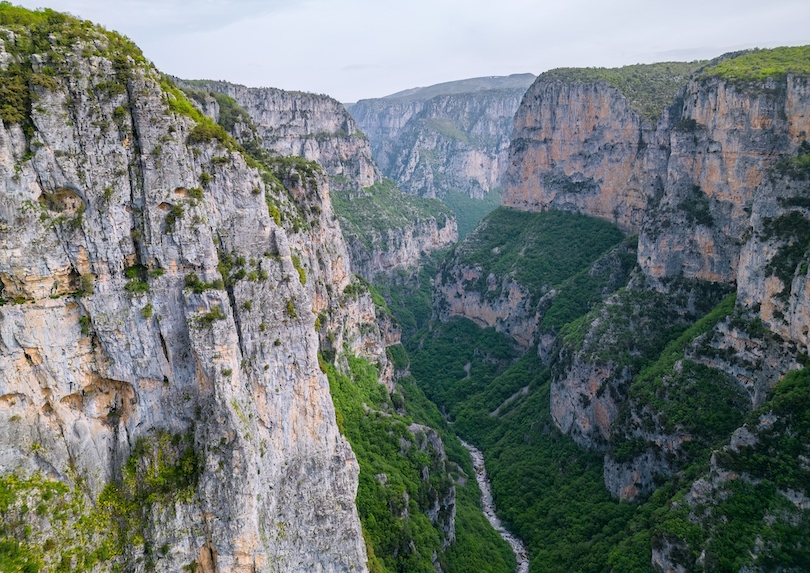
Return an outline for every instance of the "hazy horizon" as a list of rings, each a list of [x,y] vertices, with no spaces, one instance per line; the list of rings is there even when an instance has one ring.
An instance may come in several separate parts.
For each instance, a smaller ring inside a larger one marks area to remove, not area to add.
[[[629,64],[709,59],[734,50],[810,44],[810,3],[805,0],[774,0],[767,5],[751,0],[719,0],[710,3],[686,0],[674,7],[644,0],[622,0],[610,3],[582,0],[563,3],[504,0],[498,4],[468,0],[416,1],[406,4],[365,0],[201,0],[118,0],[112,3],[95,0],[24,0],[18,3],[29,8],[45,7],[66,11],[131,37],[162,72],[189,79],[223,80],[252,86],[325,93],[343,102],[389,95],[403,90],[470,78],[528,73],[536,75],[556,67],[615,67]]]

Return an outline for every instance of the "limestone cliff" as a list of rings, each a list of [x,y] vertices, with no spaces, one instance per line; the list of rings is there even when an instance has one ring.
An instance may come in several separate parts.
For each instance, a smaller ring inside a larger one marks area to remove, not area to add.
[[[741,303],[758,311],[758,315],[769,329],[785,338],[796,342],[806,351],[809,346],[810,317],[808,313],[808,268],[807,235],[810,228],[807,207],[810,196],[810,179],[807,168],[809,156],[805,145],[801,156],[781,163],[769,173],[754,193],[749,238],[742,247],[738,272],[738,295]]]
[[[413,272],[422,258],[436,251],[447,248],[458,240],[458,226],[453,212],[439,200],[403,195],[389,179],[356,193],[335,193],[335,204],[351,255],[352,270],[370,281],[381,275],[389,276],[400,271]]]
[[[652,491],[655,481],[683,469],[710,445],[730,435],[749,411],[760,406],[780,379],[803,362],[808,343],[806,302],[807,263],[807,134],[810,130],[806,47],[727,55],[709,64],[634,66],[617,70],[558,70],[541,75],[525,96],[516,116],[509,166],[504,182],[503,205],[531,211],[562,210],[608,219],[630,233],[638,232],[638,271],[626,287],[577,320],[541,338],[540,355],[552,367],[551,412],[557,426],[584,447],[606,451],[604,478],[611,493],[628,500]],[[484,294],[497,290],[497,274],[484,281],[470,268],[458,268],[454,279],[439,288],[440,308],[481,317],[489,313]],[[524,307],[501,305],[503,313],[488,323],[520,324],[528,318]],[[639,87],[637,80],[643,77],[664,81],[663,89]],[[756,67],[771,58],[780,59],[783,69]],[[518,293],[530,286],[525,278],[509,288]],[[737,299],[721,302],[721,297],[737,289]]]
[[[333,296],[350,282],[345,253],[322,180],[288,169],[287,188],[244,157],[228,136],[200,114],[145,61],[135,47],[118,36],[57,14],[41,11],[23,24],[2,30],[3,125],[0,134],[0,276],[2,283],[0,315],[0,469],[12,498],[6,523],[36,524],[34,536],[21,539],[20,549],[35,547],[47,567],[106,570],[119,565],[136,571],[144,562],[158,571],[365,571],[366,555],[354,502],[358,469],[350,448],[338,431],[326,378],[319,368],[315,313],[340,306]],[[19,509],[31,499],[41,499],[45,511],[30,519]],[[47,509],[66,497],[73,500],[69,514]]]
[[[794,155],[806,137],[810,119],[810,85],[807,77],[787,74],[783,77],[763,80],[752,85],[739,84],[714,76],[711,68],[689,81],[666,124],[659,131],[668,141],[669,154],[662,196],[650,205],[640,236],[639,261],[646,273],[655,276],[681,275],[715,281],[731,282],[736,279],[742,237],[748,228],[754,194],[766,171],[781,159]]]
[[[639,230],[646,203],[646,194],[639,177],[641,169],[640,145],[642,122],[618,90],[605,84],[568,84],[558,81],[547,82],[540,79],[529,89],[516,116],[509,167],[504,178],[502,201],[504,205],[525,210],[559,209],[583,212],[615,222],[628,231]]]
[[[262,148],[282,156],[296,155],[318,163],[330,177],[330,186],[333,191],[348,189],[356,191],[380,181],[382,177],[372,158],[371,148],[365,136],[358,128],[356,123],[341,104],[329,96],[303,92],[286,91],[274,88],[253,88],[226,82],[204,81],[184,82],[195,89],[229,96],[246,112],[256,129]],[[210,109],[213,114],[219,115],[220,109]]]
[[[724,62],[749,57],[744,54],[732,54],[700,69],[700,63],[633,66],[613,70],[593,69],[555,70],[539,76],[525,96],[516,115],[509,164],[504,180],[502,204],[525,210],[565,209],[611,220],[630,233],[639,233],[639,263],[646,274],[657,277],[679,276],[726,282],[735,281],[742,237],[747,229],[754,192],[767,169],[782,159],[794,155],[806,137],[810,105],[807,75],[786,72],[770,78],[730,80],[717,71]],[[633,81],[645,77],[654,88],[641,89]]]
[[[503,205],[528,210],[560,209],[584,213],[612,221],[628,232],[635,233],[640,229],[649,197],[656,192],[666,174],[667,150],[655,128],[657,119],[697,65],[664,63],[660,64],[631,66],[614,70],[594,69],[559,69],[540,75],[525,95],[516,115],[508,164],[503,183]]]
[[[482,198],[485,193],[498,187],[506,162],[513,117],[524,91],[535,77],[528,74],[499,78],[482,78],[480,83],[470,80],[417,89],[373,100],[361,100],[350,107],[350,112],[369,138],[375,159],[383,172],[395,181],[404,192],[431,197],[442,197],[449,191],[464,193],[474,198]]]
[[[444,322],[457,315],[472,320],[482,327],[490,327],[509,336],[523,349],[530,348],[540,332],[553,338],[569,305],[584,306],[584,311],[627,281],[628,272],[634,263],[635,251],[629,244],[616,246],[623,240],[618,228],[608,223],[568,213],[528,213],[500,207],[493,212],[445,258],[435,278],[433,295],[435,315]]]
[[[352,271],[371,281],[378,274],[387,274],[404,269],[413,269],[422,256],[447,247],[458,239],[457,227],[453,213],[439,202],[404,196],[389,180],[384,181],[372,158],[368,143],[342,105],[327,96],[265,88],[249,88],[224,82],[184,81],[182,85],[206,113],[221,123],[248,149],[255,147],[273,154],[267,161],[284,162],[283,157],[301,157],[318,163],[329,177],[330,189],[351,254]]]

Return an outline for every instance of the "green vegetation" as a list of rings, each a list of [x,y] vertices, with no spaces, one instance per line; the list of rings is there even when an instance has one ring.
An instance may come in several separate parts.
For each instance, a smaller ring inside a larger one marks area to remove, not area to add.
[[[153,315],[154,309],[152,303],[147,303],[141,310],[141,314],[143,318],[148,319],[150,319]]]
[[[264,193],[268,213],[279,227],[283,225],[293,233],[310,228],[310,221],[320,215],[320,211],[309,201],[296,201],[281,181],[294,185],[310,186],[315,183],[318,174],[322,173],[320,166],[299,156],[280,156],[272,154],[263,148],[256,129],[247,112],[228,96],[212,91],[205,91],[207,81],[191,81],[185,83],[182,91],[175,86],[168,77],[164,77],[163,87],[170,100],[170,107],[194,120],[198,124],[189,135],[189,143],[201,143],[217,141],[231,152],[240,153],[248,166],[259,170],[265,188],[255,187],[252,192],[255,196]],[[186,99],[185,94],[203,105],[210,96],[220,104],[220,113],[216,122],[205,116]],[[243,131],[238,134],[240,139],[238,143],[232,134],[238,124],[248,125],[248,136]],[[214,165],[222,165],[232,160],[230,156],[218,156],[211,159]],[[204,187],[213,179],[210,173],[204,171],[201,176],[201,183]]]
[[[381,182],[366,188],[359,194],[355,191],[341,191],[334,193],[332,198],[335,211],[341,219],[341,226],[345,235],[360,240],[370,252],[382,237],[381,246],[385,250],[390,231],[413,225],[435,217],[439,228],[443,228],[446,223],[452,216],[452,211],[440,201],[401,193],[393,181],[387,179]]]
[[[153,563],[153,549],[147,537],[150,522],[157,514],[152,509],[156,503],[172,508],[176,502],[187,503],[193,498],[203,461],[194,447],[192,436],[159,432],[153,436],[138,438],[128,461],[124,466],[120,483],[108,483],[95,506],[90,503],[84,492],[86,486],[81,478],[73,478],[76,485],[72,488],[61,482],[45,478],[38,473],[25,478],[10,474],[0,476],[0,571],[34,573],[43,570],[61,573],[95,571],[102,564],[111,564],[134,550],[143,549],[147,563]]]
[[[790,211],[776,218],[764,218],[761,236],[762,241],[775,240],[780,242],[775,254],[770,259],[765,269],[766,275],[777,276],[784,286],[781,294],[783,299],[787,298],[792,291],[792,285],[793,279],[801,265],[806,265],[808,260],[808,251],[810,243],[810,223],[801,211]]]
[[[768,79],[784,79],[787,74],[806,76],[810,75],[810,46],[782,47],[772,49],[759,49],[726,59],[705,68],[700,74],[700,78],[707,78],[714,77],[737,84],[747,84],[757,82],[762,82]]]
[[[535,353],[528,353],[518,361],[506,337],[488,329],[483,330],[465,319],[455,319],[446,324],[434,324],[430,339],[414,338],[411,342],[411,370],[420,387],[455,421],[452,428],[484,450],[498,512],[510,529],[528,544],[532,558],[531,569],[545,572],[602,571],[607,564],[609,550],[627,535],[625,526],[635,510],[634,506],[613,501],[602,484],[602,456],[584,451],[556,429],[551,418],[549,401],[550,379],[548,369],[541,365]],[[525,386],[526,394],[517,392]],[[500,407],[498,415],[490,414]]]
[[[179,203],[175,203],[177,204],[172,205],[169,211],[166,216],[165,223],[165,229],[166,233],[173,233],[175,228],[176,222],[184,218],[185,212],[183,205]]]
[[[711,211],[711,203],[709,198],[702,190],[700,186],[692,186],[689,193],[682,199],[679,205],[679,209],[685,214],[687,222],[690,226],[701,225],[710,228],[714,226],[714,220]]]
[[[192,272],[185,276],[184,283],[184,287],[189,289],[196,294],[200,294],[208,290],[220,290],[224,289],[225,285],[223,281],[219,279],[217,279],[211,282],[205,282],[201,280],[197,274]]]
[[[713,309],[728,292],[728,287],[718,284],[684,280],[672,283],[667,293],[645,288],[624,288],[603,305],[584,316],[565,325],[560,331],[560,336],[571,351],[582,351],[583,359],[602,365],[611,364],[618,370],[626,367],[631,374],[637,373],[664,350],[668,343],[678,337],[696,320]],[[563,370],[566,365],[562,360],[557,366]],[[590,341],[585,344],[586,334]]]
[[[810,538],[810,510],[798,508],[780,493],[789,490],[810,494],[810,474],[804,461],[810,453],[810,375],[806,369],[788,374],[778,383],[770,400],[762,407],[749,414],[745,426],[756,436],[753,444],[740,446],[738,450],[722,449],[714,454],[719,467],[753,476],[754,480],[734,479],[717,483],[702,503],[692,506],[683,502],[688,483],[673,498],[675,503],[653,528],[654,540],[676,541],[683,546],[679,560],[688,569],[696,567],[697,558],[702,554],[709,571],[737,571],[744,567],[760,568],[764,570],[802,570],[806,565],[810,551],[806,541]],[[687,473],[698,475],[695,469],[709,469],[704,465],[686,469]],[[761,424],[764,417],[772,423]]]
[[[441,199],[454,213],[457,221],[459,241],[463,240],[467,235],[475,229],[484,217],[501,205],[501,188],[497,188],[484,194],[483,199],[474,199],[465,194],[449,190]]]
[[[153,435],[139,438],[135,443],[130,457],[123,468],[121,482],[108,483],[98,501],[99,510],[111,518],[117,542],[117,552],[122,554],[135,548],[142,548],[149,568],[157,556],[148,536],[151,522],[159,513],[155,512],[153,506],[173,507],[176,503],[190,503],[196,494],[197,483],[203,467],[202,454],[196,451],[193,434],[173,434],[159,430]]]
[[[613,292],[620,286],[626,284],[631,272],[636,268],[637,252],[636,254],[637,237],[633,236],[626,239],[617,247],[609,251],[589,268],[581,270],[557,287],[557,292],[543,312],[540,328],[543,332],[559,332],[562,327],[588,312],[603,300],[606,293]]]
[[[456,140],[462,143],[469,144],[470,140],[469,136],[453,121],[449,119],[431,118],[423,120],[426,127],[438,133],[446,138]]]
[[[479,508],[480,493],[474,480],[469,458],[456,438],[449,433],[440,413],[408,378],[401,385],[409,411],[406,415],[398,413],[385,387],[378,383],[375,367],[361,359],[348,356],[350,373],[344,376],[328,363],[320,364],[328,376],[339,427],[350,442],[360,465],[360,479],[357,503],[367,542],[376,558],[370,565],[372,571],[434,573],[432,558],[434,550],[445,571],[459,573],[472,571],[508,573],[514,570],[514,558],[510,550],[486,521]],[[441,548],[445,535],[441,522],[448,516],[440,504],[456,482],[456,540],[445,553]],[[438,428],[448,457],[447,463],[429,441],[421,441],[416,435],[423,431],[411,426],[415,422]],[[438,520],[432,523],[427,511],[438,508]],[[464,485],[458,480],[463,476],[470,476]]]
[[[61,573],[94,571],[100,563],[107,563],[121,554],[113,529],[114,521],[104,510],[89,503],[79,483],[73,489],[61,482],[45,478],[39,472],[25,478],[10,474],[0,476],[0,571],[34,573],[44,570]]]
[[[7,68],[0,72],[0,117],[4,122],[21,124],[29,137],[34,133],[31,118],[32,105],[37,102],[42,91],[56,89],[60,82],[55,78],[66,73],[66,56],[79,42],[84,56],[99,55],[112,60],[116,73],[109,84],[124,87],[123,91],[112,89],[112,93],[123,93],[131,65],[146,63],[139,49],[126,38],[85,21],[49,9],[31,10],[15,6],[7,2],[0,2],[0,26],[14,32],[16,39],[5,41],[5,50],[12,56]],[[35,73],[32,67],[31,54],[38,54],[44,65],[41,72]]]
[[[666,62],[651,64],[640,64],[616,68],[563,68],[551,70],[542,74],[540,80],[584,83],[603,82],[619,90],[627,99],[632,109],[644,119],[655,122],[666,107],[672,103],[680,89],[685,86],[691,75],[706,63],[701,61],[692,62]]]
[[[201,314],[198,318],[198,323],[202,326],[212,326],[214,322],[221,320],[225,320],[227,317],[222,310],[221,306],[215,306],[209,311]]]
[[[227,131],[231,134],[237,124],[245,124],[249,126],[254,125],[248,113],[242,108],[238,104],[233,98],[224,94],[216,92],[210,92],[219,105],[219,112],[218,123]]]
[[[810,369],[790,372],[776,387],[772,399],[765,405],[748,415],[745,426],[756,431],[758,439],[756,444],[742,446],[736,455],[726,452],[720,458],[721,465],[736,471],[743,471],[759,479],[768,480],[784,491],[790,489],[810,496],[810,468],[800,460],[810,455]],[[776,416],[774,422],[760,427],[762,416]]]
[[[379,275],[374,287],[384,298],[389,308],[402,329],[402,338],[405,342],[418,331],[427,326],[432,314],[432,281],[436,274],[439,262],[443,258],[443,253],[434,253],[422,259],[418,273],[412,274],[405,271],[399,271],[390,278]]]
[[[126,291],[134,295],[138,295],[148,293],[150,290],[150,286],[147,279],[147,269],[141,265],[136,265],[125,268],[125,276],[128,280],[124,287]]]
[[[804,140],[801,145],[800,154],[795,157],[782,160],[773,168],[774,172],[778,173],[785,177],[789,177],[798,181],[807,181],[810,177],[810,143]],[[806,203],[799,206],[807,206]]]
[[[664,348],[655,361],[641,371],[630,384],[627,400],[623,405],[617,418],[616,427],[623,428],[626,432],[615,432],[611,439],[610,450],[617,461],[628,461],[642,452],[646,445],[626,435],[628,429],[637,425],[648,430],[656,427],[667,433],[681,432],[690,435],[692,439],[679,455],[678,463],[683,466],[694,460],[706,461],[709,448],[718,446],[741,424],[744,414],[750,407],[750,400],[728,375],[687,358],[686,350],[700,337],[704,337],[722,320],[731,315],[734,310],[736,295],[728,296],[710,312],[698,320]]]
[[[536,301],[552,287],[559,285],[591,264],[601,255],[622,241],[623,235],[617,227],[605,221],[582,215],[556,211],[532,213],[501,207],[492,212],[472,234],[454,250],[457,262],[468,267],[481,267],[483,282],[491,272],[497,277],[512,276],[518,283],[527,288]],[[478,290],[488,296],[497,296],[500,292],[488,290],[483,283]]]
[[[298,274],[301,284],[305,286],[307,279],[307,275],[305,270],[302,264],[299,256],[295,254],[291,254],[291,259],[292,263]]]
[[[532,555],[532,571],[650,572],[651,550],[670,540],[687,552],[674,558],[689,570],[704,548],[712,571],[738,570],[741,562],[753,562],[750,551],[758,538],[765,540],[759,564],[800,563],[807,558],[806,523],[770,485],[720,488],[711,502],[694,508],[682,500],[694,481],[707,472],[709,453],[725,444],[733,430],[743,423],[751,401],[733,380],[694,357],[716,325],[731,315],[735,301],[726,287],[681,279],[665,280],[659,293],[638,280],[600,304],[606,294],[625,284],[635,264],[635,237],[621,243],[592,264],[593,257],[569,257],[568,277],[533,281],[536,286],[549,282],[558,292],[548,305],[541,329],[561,332],[550,370],[532,350],[521,357],[507,337],[458,317],[446,323],[430,323],[431,291],[425,282],[393,279],[378,285],[394,315],[416,331],[403,337],[410,356],[410,370],[419,388],[447,414],[455,431],[484,450],[498,511],[510,529],[526,541]],[[614,364],[617,375],[636,375],[618,391],[630,393],[630,405],[621,410],[616,426],[627,425],[628,435],[617,435],[609,445],[614,459],[631,460],[650,446],[634,437],[629,417],[631,409],[645,431],[684,432],[692,437],[666,459],[681,471],[670,478],[660,477],[656,492],[634,504],[613,500],[603,486],[602,455],[587,452],[557,430],[549,412],[552,373],[565,370],[574,351],[595,364]],[[450,256],[483,265],[487,273],[512,253],[522,253],[525,266],[551,267],[544,257],[527,258],[533,248],[547,256],[572,240],[562,233],[547,233],[534,240],[524,238],[532,219],[494,227],[489,236],[478,230]],[[792,432],[802,424],[790,418],[775,433],[775,442],[745,453],[747,463],[758,464],[759,475],[781,476],[780,487],[802,488],[809,476],[797,460],[806,459],[808,438]],[[805,413],[806,388],[791,390],[793,413]],[[753,323],[739,327],[759,337],[765,329]],[[789,454],[775,465],[770,453],[782,448]],[[530,267],[523,276],[543,276]],[[518,264],[511,264],[506,272],[517,272]],[[500,260],[488,262],[485,253]],[[594,234],[580,230],[580,237]]]

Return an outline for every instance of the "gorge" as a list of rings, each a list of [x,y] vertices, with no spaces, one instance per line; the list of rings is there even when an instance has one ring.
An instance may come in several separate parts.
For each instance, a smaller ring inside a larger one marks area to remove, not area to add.
[[[2,3],[0,18],[0,571],[374,572],[687,571],[804,571],[810,559],[810,378],[807,374],[810,199],[810,47],[779,48],[726,54],[712,61],[561,70],[454,82],[356,103],[347,111],[329,96],[163,76],[126,37],[50,9],[31,11]],[[477,203],[500,193],[501,206],[484,216]],[[474,222],[459,242],[464,217]]]

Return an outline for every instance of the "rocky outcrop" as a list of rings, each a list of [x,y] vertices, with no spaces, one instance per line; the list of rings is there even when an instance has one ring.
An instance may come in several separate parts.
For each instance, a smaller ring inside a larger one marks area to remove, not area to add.
[[[769,175],[756,191],[753,199],[749,239],[742,247],[738,272],[738,296],[741,303],[758,311],[758,315],[769,329],[785,338],[797,342],[806,352],[810,343],[810,310],[807,305],[810,298],[806,241],[810,228],[808,209],[810,202],[810,181],[806,168],[800,167],[809,157],[805,155],[793,160],[785,162]]]
[[[449,191],[460,192],[475,198],[482,198],[484,194],[498,187],[506,162],[513,117],[523,94],[534,76],[525,74],[506,78],[485,78],[493,81],[479,85],[465,84],[453,90],[453,82],[437,89],[424,88],[373,100],[361,100],[350,107],[350,112],[369,139],[377,163],[385,174],[396,181],[403,192],[441,198]]]
[[[455,541],[456,535],[455,525],[456,507],[456,487],[452,479],[447,479],[452,470],[457,471],[461,469],[447,459],[443,441],[438,433],[431,427],[413,423],[408,428],[414,438],[414,445],[428,456],[431,465],[421,467],[422,481],[429,483],[428,492],[429,506],[425,512],[435,527],[442,532],[442,550],[446,549]],[[406,449],[411,445],[406,442],[402,442],[402,449]],[[437,571],[441,570],[436,561]]]
[[[658,290],[642,275],[637,274],[626,288],[609,297],[602,305],[588,314],[573,327],[564,328],[550,357],[552,368],[551,413],[556,425],[585,448],[604,451],[620,407],[626,399],[630,383],[639,372],[645,356],[656,356],[670,336],[703,315],[719,302],[718,293],[710,285],[685,283],[668,285],[665,293]]]
[[[370,281],[381,275],[388,276],[401,271],[413,271],[424,256],[452,245],[458,240],[458,226],[453,212],[438,200],[418,197],[402,194],[389,179],[358,192],[342,192],[335,194],[335,204],[351,255],[352,270]]]
[[[650,489],[655,473],[668,474],[682,463],[679,446],[696,438],[655,418],[643,400],[613,428],[632,382],[639,373],[633,356],[657,356],[655,339],[664,334],[656,317],[669,307],[668,324],[692,322],[710,310],[704,303],[718,298],[683,297],[684,280],[707,281],[697,290],[710,295],[709,283],[737,285],[739,306],[755,311],[772,331],[806,348],[804,246],[808,230],[803,159],[786,160],[804,151],[803,142],[810,127],[810,102],[807,78],[787,71],[768,79],[728,77],[718,63],[746,55],[732,54],[698,70],[659,111],[657,120],[639,108],[639,93],[628,78],[656,66],[601,70],[559,70],[541,75],[528,91],[516,116],[509,168],[504,180],[503,204],[526,210],[569,210],[611,220],[629,232],[639,232],[638,263],[645,276],[565,335],[559,350],[549,353],[550,340],[542,353],[553,363],[552,412],[557,425],[586,447],[602,448],[613,434],[629,431],[621,458],[636,460],[629,465],[608,457],[605,473],[611,491],[626,498]],[[686,359],[700,365],[670,374],[683,385],[701,384],[702,366],[717,371],[717,392],[740,392],[742,409],[755,407],[783,374],[795,366],[795,348],[772,360],[765,359],[767,345],[754,331],[728,327],[705,356],[694,350]],[[737,362],[722,357],[737,353]]]
[[[5,58],[31,67],[28,86],[38,102],[19,118],[4,107],[0,144],[0,270],[5,304],[0,307],[0,471],[14,474],[32,491],[58,481],[93,505],[100,502],[123,529],[111,526],[97,536],[131,535],[123,545],[112,544],[100,570],[147,560],[155,570],[240,571],[364,571],[366,555],[354,502],[358,470],[352,451],[339,433],[326,379],[317,364],[318,340],[313,313],[340,305],[327,295],[350,281],[345,252],[321,179],[283,188],[260,174],[201,118],[196,122],[182,114],[192,108],[161,88],[161,79],[130,44],[105,31],[82,28],[86,38],[61,44],[66,28],[50,29],[34,45],[43,52],[29,58],[26,27],[4,32]],[[58,535],[41,557],[49,568],[59,562],[62,542]],[[25,543],[41,543],[60,523],[53,521]],[[277,208],[275,217],[267,208],[265,193]]]
[[[552,351],[557,330],[565,324],[561,317],[571,313],[572,307],[581,307],[583,313],[626,283],[635,261],[635,246],[632,240],[622,242],[622,233],[610,224],[567,213],[527,213],[501,207],[492,213],[469,235],[451,251],[442,263],[434,280],[433,296],[434,316],[445,322],[457,316],[470,319],[483,328],[490,327],[508,336],[524,350],[541,338],[541,354],[549,355]]]
[[[226,82],[196,81],[184,84],[195,89],[223,94],[231,98],[248,113],[255,127],[263,148],[282,156],[296,155],[318,163],[330,177],[330,186],[333,191],[348,189],[356,191],[380,181],[382,177],[373,159],[368,141],[341,103],[328,96],[302,92],[294,92],[271,88],[252,88]]]
[[[810,85],[807,78],[788,75],[783,78],[766,80],[753,86],[740,85],[714,77],[698,77],[690,81],[667,124],[658,129],[661,133],[668,132],[669,154],[662,198],[651,205],[639,237],[639,262],[646,273],[656,277],[680,275],[714,281],[731,282],[737,278],[741,241],[748,228],[754,194],[768,169],[784,158],[794,155],[806,137],[810,121]]]
[[[527,92],[516,115],[509,164],[504,180],[502,204],[525,210],[569,210],[611,220],[630,233],[639,232],[639,262],[645,273],[655,277],[681,276],[719,282],[735,281],[740,249],[750,215],[754,192],[768,169],[782,159],[794,155],[806,136],[810,112],[810,90],[807,78],[789,73],[772,79],[735,82],[721,78],[710,65],[694,75],[666,106],[662,105],[656,124],[642,114],[622,73],[629,67],[616,70],[560,70],[541,75]],[[655,69],[657,65],[632,67]]]
[[[485,276],[482,268],[469,268],[464,266],[451,264],[441,268],[435,280],[434,294],[436,314],[440,320],[445,321],[456,315],[470,319],[483,328],[491,327],[511,337],[524,349],[530,346],[536,333],[540,317],[536,309],[536,304],[528,290],[510,277],[498,277],[491,273]],[[478,287],[485,285],[483,289]]]
[[[455,218],[438,216],[416,221],[411,224],[395,228],[387,229],[378,235],[372,234],[361,237],[349,231],[346,238],[349,246],[353,271],[371,281],[380,274],[389,274],[404,270],[414,270],[421,258],[433,252],[450,246],[458,240],[458,232]]]
[[[669,369],[661,369],[661,383],[656,392],[659,405],[654,410],[643,392],[630,392],[624,414],[612,430],[612,446],[605,457],[604,476],[606,488],[616,497],[630,501],[655,490],[655,480],[670,476],[691,461],[691,453],[719,438],[699,422],[693,423],[672,413],[684,396],[676,395],[679,387],[685,389],[696,407],[704,410],[719,409],[717,404],[701,403],[701,393],[708,391],[705,380],[711,379],[712,400],[718,400],[722,390],[724,405],[729,408],[721,414],[732,420],[740,414],[762,406],[779,380],[788,372],[800,368],[797,346],[778,337],[764,328],[742,308],[737,308],[732,315],[717,322],[710,330],[695,337]],[[701,413],[695,412],[691,417],[699,417]]]

